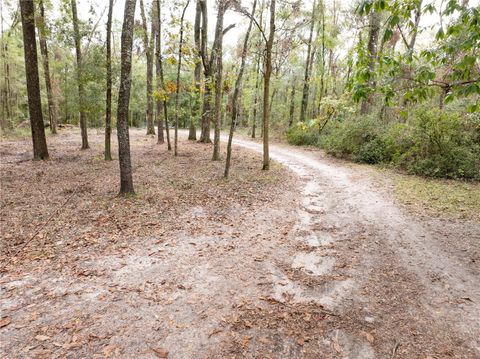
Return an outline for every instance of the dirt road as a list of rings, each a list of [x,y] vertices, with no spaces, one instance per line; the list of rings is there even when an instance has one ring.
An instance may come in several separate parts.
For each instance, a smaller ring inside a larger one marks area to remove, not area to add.
[[[391,343],[392,355],[398,352],[400,357],[463,357],[480,358],[480,265],[478,259],[480,244],[480,226],[475,223],[449,223],[445,221],[433,222],[410,215],[401,210],[385,192],[376,188],[375,181],[357,168],[349,168],[338,162],[334,163],[319,152],[311,152],[286,146],[273,145],[270,150],[271,158],[283,164],[296,173],[303,181],[295,240],[305,243],[307,249],[294,254],[291,260],[291,268],[300,268],[311,277],[332,276],[345,276],[340,280],[332,280],[320,287],[307,288],[280,275],[274,275],[273,296],[279,301],[288,295],[294,303],[315,302],[333,311],[354,314],[353,320],[366,322],[377,335],[364,335],[366,340],[359,343],[346,332],[337,331],[335,335],[341,333],[345,355],[352,358],[386,357],[387,342]],[[234,144],[259,152],[263,151],[261,145],[247,140],[234,140]],[[371,345],[377,336],[382,342],[379,354]]]
[[[113,188],[117,179],[117,164],[101,162],[103,134],[91,135],[92,151],[79,153],[71,144],[79,134],[64,133],[51,140],[59,158],[44,169],[14,153],[30,146],[29,142],[4,145],[3,153],[21,162],[4,165],[12,189],[29,174],[44,198],[51,198],[53,192],[70,194],[69,188],[48,189],[52,181],[73,183],[80,175],[79,169],[96,171],[97,177],[64,209],[69,219],[48,231],[34,247],[33,262],[18,259],[1,278],[0,356],[8,358],[39,357],[158,358],[216,358],[480,358],[480,224],[410,215],[363,169],[334,161],[319,152],[273,144],[270,157],[294,172],[279,179],[251,169],[260,164],[261,145],[252,141],[236,139],[231,183],[239,185],[237,192],[221,179],[222,164],[210,162],[210,145],[180,143],[181,156],[174,160],[141,131],[132,131],[132,143],[138,198],[126,202],[115,198]],[[4,202],[2,210],[33,211],[25,195]],[[254,192],[258,183],[268,189],[268,193]],[[263,176],[259,183],[252,176]],[[48,178],[55,169],[56,177]]]

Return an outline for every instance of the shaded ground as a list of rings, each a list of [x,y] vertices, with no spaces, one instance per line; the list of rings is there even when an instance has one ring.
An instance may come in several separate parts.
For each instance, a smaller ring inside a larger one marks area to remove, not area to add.
[[[476,358],[480,357],[479,223],[462,220],[447,220],[410,214],[395,204],[387,191],[362,168],[349,168],[318,153],[274,145],[271,156],[293,171],[289,172],[275,164],[271,172],[260,172],[260,154],[235,147],[232,178],[225,182],[221,177],[223,163],[212,163],[210,146],[182,141],[177,160],[140,131],[132,131],[135,185],[138,195],[127,200],[116,198],[118,162],[104,163],[101,152],[103,135],[92,133],[93,150],[78,151],[79,134],[68,131],[50,139],[51,161],[45,164],[28,161],[29,140],[2,142],[0,149],[2,155],[1,174],[1,260],[3,264],[67,198],[72,197],[32,243],[14,259],[0,279],[1,292],[0,353],[1,357],[99,357],[165,357],[174,358]],[[259,152],[259,145],[248,141],[237,141],[237,145]]]

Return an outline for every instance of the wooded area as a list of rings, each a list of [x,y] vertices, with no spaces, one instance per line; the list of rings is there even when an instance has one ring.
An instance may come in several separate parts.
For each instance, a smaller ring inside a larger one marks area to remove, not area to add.
[[[90,21],[79,20],[76,2],[38,2],[34,13],[22,13],[15,1],[6,1],[2,7],[2,58],[3,62],[1,124],[3,132],[31,121],[36,147],[43,141],[39,123],[46,122],[52,134],[56,133],[57,124],[79,124],[81,131],[81,149],[88,149],[88,128],[105,127],[105,159],[111,159],[110,136],[112,121],[122,128],[118,133],[122,140],[122,157],[129,155],[124,126],[146,127],[146,135],[154,135],[156,122],[159,144],[164,142],[164,129],[170,147],[169,121],[174,128],[173,153],[178,154],[178,128],[189,128],[191,141],[196,139],[196,127],[201,127],[200,142],[211,143],[210,128],[214,128],[212,160],[220,160],[220,130],[232,127],[247,131],[254,139],[257,135],[256,127],[259,122],[264,143],[263,169],[269,168],[268,142],[271,130],[275,136],[285,136],[290,143],[320,146],[333,155],[368,163],[387,163],[424,176],[479,179],[479,130],[480,94],[478,53],[479,31],[479,8],[475,2],[453,0],[442,2],[380,0],[343,2],[333,1],[256,2],[249,4],[225,0],[217,3],[213,42],[209,42],[209,11],[214,8],[205,1],[165,3],[139,1],[139,20],[120,32],[121,23],[112,20],[113,2],[100,9],[90,9]],[[38,43],[31,33],[21,34],[21,22],[26,28],[29,18],[36,22],[41,60],[30,49],[25,53],[26,73],[21,65],[24,59],[17,46],[24,41],[27,50]],[[225,53],[223,37],[232,29],[248,25],[251,30],[239,31],[238,44],[229,44]],[[132,97],[126,92],[130,105],[121,96],[128,77],[132,77]],[[236,13],[238,22],[224,25],[224,13]],[[195,13],[194,25],[184,20],[189,5]],[[33,78],[26,81],[24,76],[43,76],[38,87]],[[106,33],[100,28],[106,12],[108,20]],[[131,52],[127,40],[130,32],[135,51]],[[36,150],[34,158],[49,158]],[[132,56],[132,71],[127,65],[130,51]],[[119,112],[112,118],[112,86],[114,112]],[[42,100],[42,111],[34,103]]]
[[[62,357],[74,353],[80,357],[213,357],[318,358],[322,357],[477,358],[480,346],[480,267],[480,7],[480,0],[0,0],[0,91],[2,247],[0,284],[7,294],[0,302],[10,309],[0,316],[0,339],[10,341],[0,353],[8,357]],[[26,289],[39,285],[57,307],[42,307],[40,323],[25,324],[37,294]],[[117,322],[115,335],[102,317],[95,332],[95,315],[109,313]],[[68,289],[81,276],[74,298]],[[65,310],[65,316],[54,317],[54,308]],[[66,308],[70,305],[77,311],[74,319]],[[138,331],[131,323],[144,323]]]

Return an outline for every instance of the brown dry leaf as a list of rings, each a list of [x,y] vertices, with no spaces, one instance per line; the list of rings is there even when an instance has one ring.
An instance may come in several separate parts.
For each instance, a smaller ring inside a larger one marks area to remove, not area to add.
[[[369,343],[373,343],[374,341],[374,336],[371,334],[367,332],[365,332],[365,336],[367,340]]]
[[[36,338],[35,339],[39,341],[45,341],[49,339],[50,339],[50,337],[45,335],[38,335],[34,337]]]
[[[158,358],[164,358],[162,359],[168,358],[168,356],[169,352],[166,350],[162,348],[152,348],[153,351]]]
[[[10,324],[11,322],[11,318],[9,317],[5,317],[1,319],[0,320],[0,328],[4,327]]]
[[[341,353],[342,351],[342,349],[339,343],[338,344],[338,340],[335,338],[333,341],[333,346],[335,350],[337,353]]]

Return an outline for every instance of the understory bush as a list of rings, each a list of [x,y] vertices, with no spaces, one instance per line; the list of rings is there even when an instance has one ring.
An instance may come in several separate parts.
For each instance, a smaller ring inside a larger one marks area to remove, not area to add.
[[[331,121],[320,134],[317,126],[311,126],[307,124],[298,124],[287,132],[287,138],[290,143],[297,145],[314,145],[324,148],[326,152],[335,156],[349,159],[356,162],[372,164],[387,164],[395,166],[413,174],[430,177],[445,178],[459,178],[480,180],[480,116],[476,114],[465,115],[457,112],[440,112],[439,110],[419,109],[409,116],[405,123],[385,123],[372,116],[360,117],[351,116],[343,121]]]

